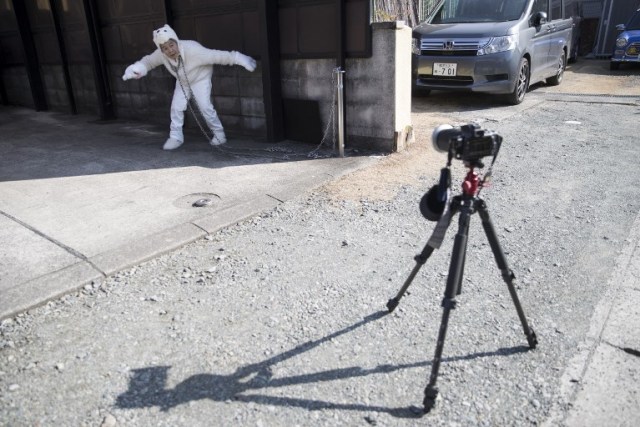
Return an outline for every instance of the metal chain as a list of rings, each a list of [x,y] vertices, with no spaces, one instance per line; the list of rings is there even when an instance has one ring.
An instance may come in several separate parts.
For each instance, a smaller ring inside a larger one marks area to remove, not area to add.
[[[186,68],[180,55],[178,58],[178,64],[177,68],[172,67],[176,73],[178,82],[187,101],[187,106],[199,128],[209,143],[213,139],[218,139],[214,132],[210,128],[209,130],[213,135],[211,138],[205,130],[199,119],[199,116],[205,118],[195,98],[187,76]],[[184,75],[184,79],[187,85],[190,96],[188,96],[180,77],[180,69],[182,69]]]
[[[331,85],[333,93],[330,116],[321,141],[315,149],[308,153],[307,157],[312,158],[318,158],[323,157],[316,153],[324,146],[326,140],[329,133],[329,129],[332,125],[332,139],[333,143],[332,145],[334,152],[336,147],[336,135],[337,131],[336,129],[337,123],[335,117],[335,113],[337,93],[337,81],[336,76],[338,72],[341,72],[339,68],[335,68],[332,73]],[[328,157],[330,156],[323,156]]]
[[[210,138],[198,116],[204,117],[196,100],[193,96],[193,92],[188,79],[185,66],[181,56],[178,56],[178,67],[172,67],[176,74],[178,83],[187,101],[187,106],[200,130],[207,140],[218,139],[214,132],[210,128],[209,131],[214,135]],[[329,134],[329,128],[332,127],[332,147],[335,152],[336,144],[337,123],[335,118],[336,100],[337,96],[336,79],[337,72],[341,72],[339,67],[332,71],[331,85],[333,96],[332,95],[331,109],[328,122],[320,142],[316,148],[307,154],[307,157],[311,158],[330,157],[318,155],[318,151],[324,146]],[[189,95],[187,93],[181,79],[180,72],[181,68],[188,89]]]

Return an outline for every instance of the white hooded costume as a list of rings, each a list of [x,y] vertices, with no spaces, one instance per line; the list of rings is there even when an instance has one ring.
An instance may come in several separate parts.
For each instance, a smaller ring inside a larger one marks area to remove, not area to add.
[[[223,127],[211,102],[211,96],[213,64],[228,65],[241,65],[249,71],[254,71],[256,66],[255,60],[238,52],[207,49],[197,42],[190,40],[179,40],[174,30],[167,25],[153,31],[153,40],[158,49],[128,67],[123,76],[124,80],[143,77],[153,68],[162,65],[176,78],[176,82],[171,107],[171,116],[170,135],[163,148],[168,150],[177,148],[184,142],[183,130],[184,116],[188,100],[185,95],[189,96],[189,88],[208,126],[214,135],[211,144],[216,145],[226,142],[226,138]],[[175,61],[162,53],[161,45],[173,39],[177,43],[180,55]]]

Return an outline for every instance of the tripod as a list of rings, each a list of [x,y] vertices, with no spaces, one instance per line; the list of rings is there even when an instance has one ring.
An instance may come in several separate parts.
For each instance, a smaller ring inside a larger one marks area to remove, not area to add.
[[[515,276],[509,267],[499,243],[489,215],[486,203],[478,197],[478,190],[482,186],[477,175],[474,171],[475,164],[471,164],[462,186],[463,193],[452,198],[449,210],[445,209],[431,237],[420,254],[415,257],[416,264],[403,286],[396,296],[388,301],[387,306],[389,312],[393,312],[396,307],[420,269],[426,262],[435,249],[439,247],[453,215],[459,212],[459,228],[455,237],[444,297],[442,303],[443,311],[432,368],[428,384],[424,392],[424,413],[428,412],[434,407],[438,392],[436,384],[449,320],[450,311],[457,306],[456,296],[460,295],[466,254],[469,227],[471,217],[474,213],[478,212],[496,262],[506,283],[521,323],[530,348],[534,349],[537,344],[537,339],[534,331],[529,326],[515,289],[514,282]]]

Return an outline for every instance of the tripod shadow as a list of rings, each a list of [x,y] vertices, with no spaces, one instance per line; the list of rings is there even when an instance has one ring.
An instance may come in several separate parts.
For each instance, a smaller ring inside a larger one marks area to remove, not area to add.
[[[241,402],[288,407],[297,407],[309,410],[335,409],[386,413],[399,418],[420,418],[423,414],[422,408],[412,407],[392,408],[354,403],[350,404],[334,403],[322,400],[280,397],[249,393],[262,389],[284,387],[303,384],[324,382],[364,376],[432,365],[430,361],[396,365],[384,364],[368,370],[357,366],[280,378],[273,378],[272,366],[278,363],[307,352],[324,343],[383,317],[388,311],[379,311],[366,317],[361,321],[320,339],[304,343],[292,349],[274,356],[261,362],[240,367],[232,375],[202,374],[194,375],[186,379],[171,389],[166,388],[167,377],[170,366],[157,366],[133,370],[127,391],[117,397],[116,406],[123,409],[158,407],[164,412],[185,403],[203,399],[208,399],[218,402],[233,400]],[[442,359],[444,361],[467,360],[500,355],[507,356],[527,351],[529,347],[521,346],[512,348],[500,349],[494,352],[484,352]]]

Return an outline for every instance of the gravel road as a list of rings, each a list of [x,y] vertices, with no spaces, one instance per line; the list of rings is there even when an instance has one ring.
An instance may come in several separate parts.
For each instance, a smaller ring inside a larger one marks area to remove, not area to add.
[[[484,98],[464,101],[465,108],[446,114],[425,113],[438,98],[419,99],[414,107],[418,131],[445,117],[460,122],[474,119],[503,136],[504,142],[495,166],[492,186],[482,192],[511,268],[517,277],[519,298],[539,341],[538,349],[529,350],[509,294],[496,266],[478,217],[472,219],[462,292],[457,309],[452,311],[439,379],[440,397],[433,412],[422,415],[422,396],[430,370],[442,311],[441,303],[457,220],[453,224],[442,247],[428,260],[397,309],[388,315],[384,306],[403,283],[434,227],[419,214],[418,201],[434,182],[446,156],[432,151],[424,131],[409,151],[381,158],[374,166],[177,250],[87,286],[84,290],[2,322],[0,329],[0,425],[121,426],[233,425],[396,426],[410,425],[451,426],[537,425],[569,404],[559,390],[559,379],[587,332],[593,309],[606,292],[611,272],[640,206],[640,188],[637,177],[637,126],[632,118],[640,112],[636,100],[625,96],[601,102],[558,98],[542,103],[550,95],[543,90],[531,93],[522,109],[486,108]],[[465,172],[460,162],[453,164],[455,192]]]

